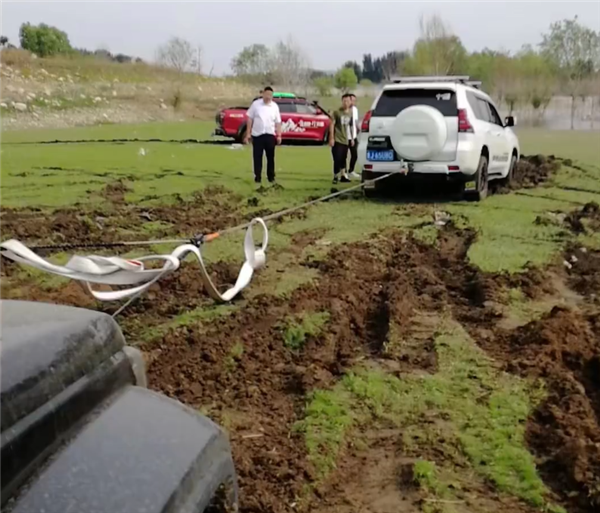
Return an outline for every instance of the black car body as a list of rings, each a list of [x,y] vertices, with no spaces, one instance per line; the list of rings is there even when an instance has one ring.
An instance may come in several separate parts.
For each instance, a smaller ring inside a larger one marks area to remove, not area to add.
[[[237,483],[228,440],[224,432],[212,421],[180,403],[147,389],[144,364],[140,351],[126,345],[120,328],[109,315],[88,310],[38,303],[5,300],[0,302],[2,319],[1,388],[1,488],[2,512],[25,513],[177,513],[237,510]]]

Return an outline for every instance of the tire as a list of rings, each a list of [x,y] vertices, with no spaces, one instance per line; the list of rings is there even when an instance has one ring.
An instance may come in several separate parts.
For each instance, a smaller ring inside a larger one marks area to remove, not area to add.
[[[374,188],[372,188],[368,189],[364,187],[362,188],[363,196],[366,198],[371,199],[379,197],[381,195],[381,191],[380,182],[376,182]],[[366,180],[364,178],[364,172],[361,180],[363,184]]]
[[[241,144],[243,143],[245,133],[246,129],[246,125],[244,124],[239,129],[235,138],[235,142]]]
[[[368,199],[378,198],[379,194],[377,189],[369,189],[363,188],[363,196]]]
[[[516,155],[512,154],[509,170],[507,176],[501,180],[501,184],[504,185],[510,186],[513,182],[514,178],[514,174],[517,163],[517,159]]]
[[[484,155],[481,154],[476,175],[476,189],[472,191],[464,191],[464,197],[466,201],[482,201],[488,196],[488,158]]]

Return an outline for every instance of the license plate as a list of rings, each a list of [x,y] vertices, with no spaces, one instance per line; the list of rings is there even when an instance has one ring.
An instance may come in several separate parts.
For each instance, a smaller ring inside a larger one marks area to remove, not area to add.
[[[395,156],[394,151],[390,150],[381,151],[369,150],[367,153],[367,160],[372,161],[393,161]]]
[[[470,191],[475,190],[476,188],[476,182],[474,181],[469,181],[465,183],[465,190]]]

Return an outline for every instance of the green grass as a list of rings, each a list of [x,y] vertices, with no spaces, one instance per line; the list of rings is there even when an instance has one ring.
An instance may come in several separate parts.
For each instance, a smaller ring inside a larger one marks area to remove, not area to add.
[[[305,313],[287,317],[284,321],[280,323],[279,328],[282,333],[283,341],[286,348],[297,351],[302,349],[308,337],[314,336],[318,336],[329,319],[330,315],[326,312],[303,312]]]
[[[135,318],[129,319],[122,321],[125,328],[130,331],[134,331],[139,338],[134,343],[146,343],[157,339],[163,336],[169,331],[181,326],[188,326],[201,325],[212,321],[219,318],[228,316],[236,310],[235,306],[228,304],[217,304],[207,302],[206,304],[197,308],[176,316],[159,324],[148,326],[141,324],[139,320]]]
[[[278,210],[330,192],[330,156],[327,147],[283,147],[278,150],[277,171],[285,190],[258,195],[254,190],[249,147],[231,151],[228,146],[155,143],[101,144],[86,144],[37,146],[2,144],[2,176],[1,191],[3,205],[17,207],[46,205],[59,206],[82,202],[101,204],[102,196],[91,194],[118,178],[124,178],[132,191],[125,196],[129,202],[143,203],[171,201],[171,195],[179,194],[186,198],[209,185],[222,185],[243,198],[258,197],[258,209]],[[519,130],[523,153],[554,153],[561,156],[578,157],[584,169],[563,169],[554,184],[513,194],[493,196],[481,204],[455,203],[428,206],[413,215],[414,206],[392,202],[368,201],[356,196],[354,200],[336,201],[311,208],[306,219],[289,221],[272,229],[273,250],[290,243],[286,237],[300,230],[324,229],[323,245],[306,248],[305,257],[312,251],[324,253],[334,244],[359,240],[378,230],[389,226],[408,227],[431,220],[436,209],[444,209],[455,216],[464,216],[466,223],[479,230],[479,238],[468,253],[471,260],[485,270],[519,270],[527,263],[543,264],[563,245],[563,230],[558,226],[539,227],[533,224],[537,216],[549,210],[572,210],[587,201],[600,201],[600,161],[596,149],[597,132],[548,132],[536,130]],[[75,129],[3,133],[3,143],[61,139],[161,138],[166,139],[209,138],[213,123],[186,123],[102,126]],[[214,251],[215,257],[233,260],[239,258],[238,249],[229,237],[215,243],[206,251]],[[426,226],[418,230],[417,235],[430,242],[435,236],[436,228]],[[581,239],[595,245],[600,243],[594,235]],[[147,150],[146,157],[137,154],[141,146]]]
[[[437,335],[435,346],[439,365],[435,374],[392,376],[374,367],[356,368],[330,390],[314,390],[308,399],[304,419],[296,427],[304,433],[308,455],[322,479],[329,475],[355,427],[370,430],[391,424],[402,431],[406,449],[415,457],[414,478],[431,499],[451,500],[460,494],[460,484],[475,473],[482,482],[492,483],[503,493],[516,496],[541,510],[561,511],[547,502],[547,493],[524,442],[524,423],[542,393],[528,382],[496,371],[493,364],[460,328],[452,325]],[[368,201],[357,195],[311,207],[303,218],[290,218],[279,224],[271,223],[267,268],[259,272],[237,305],[213,306],[210,302],[184,314],[145,326],[135,319],[124,320],[126,329],[134,330],[142,344],[162,336],[169,330],[184,325],[201,325],[228,314],[251,301],[258,293],[289,297],[293,289],[317,281],[319,273],[300,264],[306,258],[321,257],[343,243],[372,240],[375,233],[389,227],[412,231],[423,241],[433,243],[439,231],[433,224],[435,210],[449,211],[456,225],[476,229],[479,236],[467,255],[474,264],[487,271],[520,271],[527,263],[542,264],[552,260],[572,235],[559,224],[539,226],[534,220],[550,211],[571,211],[587,201],[600,201],[600,155],[597,148],[598,132],[558,132],[519,130],[523,154],[550,153],[577,160],[572,168],[564,168],[553,182],[535,189],[491,197],[482,203],[445,202],[417,205],[400,201]],[[279,210],[331,192],[331,163],[327,147],[281,147],[277,154],[277,173],[285,190],[258,195],[252,180],[250,148],[231,150],[229,146],[167,143],[83,144],[60,145],[12,144],[48,140],[136,139],[208,139],[214,124],[204,122],[98,126],[87,128],[2,133],[0,190],[3,207],[62,206],[80,204],[106,210],[103,197],[96,192],[120,177],[131,189],[125,200],[142,205],[169,204],[178,209],[173,194],[187,198],[211,185],[223,186],[240,197],[239,201],[231,199],[231,206],[247,214],[261,209]],[[329,319],[327,312],[307,312],[284,318],[280,326],[282,343],[292,351],[301,351],[309,337],[317,337]],[[202,250],[207,262],[225,261],[242,263],[242,232],[217,239]],[[526,304],[518,291],[508,291],[510,307],[532,317],[545,305]],[[50,290],[61,285],[60,279],[24,268],[19,280],[34,280]],[[138,227],[140,239],[167,227],[176,235],[187,235],[158,219]],[[235,343],[225,361],[226,370],[233,372],[238,362],[246,357],[243,345]],[[300,232],[318,234],[312,244],[292,244],[293,237]],[[600,248],[599,234],[579,235],[579,242]],[[440,451],[438,460],[426,452],[433,444]],[[167,244],[152,248],[161,254],[173,248]],[[323,102],[327,108],[338,100],[331,98]],[[259,201],[250,207],[246,200],[254,198]],[[438,510],[451,513],[453,505]]]
[[[85,97],[79,96],[69,97],[61,96],[59,97],[55,96],[50,99],[46,99],[42,97],[38,97],[30,103],[39,109],[43,110],[64,111],[75,108],[86,108],[107,106],[105,102],[94,102],[94,97],[83,95]]]
[[[352,402],[352,397],[346,390],[344,386],[340,384],[332,390],[316,390],[310,395],[305,412],[305,418],[296,424],[296,430],[304,433],[309,459],[315,467],[320,478],[324,479],[336,465],[336,459],[344,441],[344,437],[354,421],[354,410]]]
[[[415,483],[425,492],[427,496],[422,507],[423,513],[459,513],[463,501],[456,499],[455,489],[460,488],[460,485],[456,482],[448,481],[447,477],[443,471],[432,461],[421,459],[417,459],[413,465],[413,478]]]
[[[227,357],[225,361],[225,368],[231,371],[234,370],[237,364],[241,359],[244,353],[244,347],[242,343],[238,341],[231,348]]]
[[[544,394],[539,386],[496,370],[493,363],[459,326],[445,323],[441,325],[435,344],[439,369],[432,375],[407,375],[399,378],[376,369],[357,368],[331,390],[314,393],[307,406],[305,420],[301,423],[310,457],[322,474],[330,470],[353,425],[363,424],[362,429],[377,429],[377,423],[384,425],[392,424],[402,429],[405,447],[414,455],[426,452],[435,443],[436,453],[445,455],[437,464],[454,481],[460,481],[466,471],[465,463],[479,475],[481,480],[493,482],[501,492],[515,496],[542,510],[548,506],[547,491],[537,472],[533,457],[527,450],[525,440],[525,421]],[[420,463],[417,476],[437,498],[444,499],[449,494],[447,485],[434,484],[435,475],[433,463]]]

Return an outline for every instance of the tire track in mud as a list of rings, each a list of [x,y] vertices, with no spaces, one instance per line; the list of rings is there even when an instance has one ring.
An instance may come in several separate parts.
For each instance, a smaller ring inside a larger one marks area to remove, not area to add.
[[[183,234],[191,236],[200,232],[213,232],[239,223],[250,217],[241,214],[239,207],[242,198],[221,187],[210,186],[199,192],[195,192],[189,200],[185,200],[178,195],[172,196],[173,205],[141,206],[126,202],[125,194],[131,191],[123,181],[116,181],[107,184],[98,194],[109,203],[105,206],[78,205],[46,211],[39,209],[17,209],[3,208],[1,218],[3,239],[15,238],[30,245],[37,244],[94,244],[113,243],[140,239],[140,230],[150,227],[146,232],[148,237],[153,238],[173,237]]]
[[[288,512],[318,476],[308,462],[304,440],[294,424],[303,417],[306,395],[313,389],[331,387],[350,368],[364,359],[392,362],[393,372],[435,372],[436,357],[431,338],[419,336],[418,314],[450,312],[508,372],[546,379],[550,395],[528,424],[529,444],[542,463],[539,467],[546,482],[574,513],[588,513],[595,510],[600,472],[595,460],[600,442],[597,371],[599,355],[597,294],[600,277],[600,252],[570,248],[564,258],[569,262],[575,254],[577,259],[569,270],[552,269],[586,299],[586,306],[578,310],[556,309],[534,322],[513,330],[499,328],[502,314],[494,305],[503,301],[505,289],[519,288],[532,300],[554,292],[545,270],[531,269],[517,275],[485,274],[467,263],[467,253],[476,236],[472,230],[459,230],[450,224],[440,231],[436,245],[432,247],[396,231],[385,231],[372,241],[336,247],[327,258],[304,263],[320,272],[318,285],[303,285],[287,300],[264,295],[225,318],[175,328],[146,347],[150,385],[192,406],[205,408],[230,431],[236,466],[240,476],[242,512]],[[179,273],[167,277],[125,312],[125,319],[161,320],[201,306],[202,286],[196,280],[193,266],[183,266]],[[11,230],[55,241],[55,230],[66,229],[70,238],[107,241],[105,228],[91,231],[75,210],[58,210],[51,228],[37,222],[25,226],[21,218],[5,214]],[[200,200],[179,210],[164,206],[150,212],[150,219],[197,226],[199,222],[214,223],[216,229],[236,223],[239,215],[229,206],[223,217],[217,217],[212,204]],[[285,317],[305,311],[329,312],[329,321],[320,336],[308,336],[302,351],[292,351],[284,347],[280,324]],[[124,205],[125,188],[116,183],[104,191],[118,215],[109,214],[110,224],[113,217],[140,215],[149,210]],[[33,297],[82,306],[81,297],[90,297],[71,282],[61,289],[36,293]],[[238,270],[219,264],[212,268],[219,282],[233,282]],[[395,351],[389,351],[390,332],[417,341]],[[129,340],[135,340],[137,325],[127,334]],[[328,493],[327,484],[315,493]],[[138,219],[132,222],[139,228],[144,222]],[[233,350],[238,343],[244,352]]]
[[[597,375],[600,349],[596,283],[600,278],[600,252],[573,247],[566,252],[565,261],[577,257],[570,270],[560,267],[550,269],[587,300],[581,310],[556,309],[541,319],[513,330],[501,328],[502,313],[498,309],[507,289],[520,288],[528,299],[538,299],[554,291],[546,270],[531,269],[517,275],[483,273],[467,262],[467,253],[477,234],[470,230],[457,230],[451,223],[439,231],[435,247],[393,230],[384,231],[368,243],[355,243],[334,248],[326,258],[304,262],[320,272],[317,285],[305,285],[294,291],[289,300],[263,295],[228,316],[172,329],[146,346],[150,386],[197,408],[203,408],[229,430],[240,481],[243,512],[290,512],[307,487],[319,480],[308,461],[304,439],[294,426],[303,418],[307,392],[333,386],[346,371],[365,359],[379,361],[396,374],[436,371],[436,356],[431,333],[421,333],[420,317],[450,313],[509,372],[546,379],[550,396],[531,418],[527,429],[531,448],[540,459],[540,470],[547,483],[574,513],[594,512],[595,491],[600,473],[594,460],[600,439]],[[139,330],[202,306],[203,292],[193,265],[184,265],[179,273],[168,276],[123,313],[128,341],[135,341]],[[330,320],[319,336],[308,336],[301,351],[288,350],[283,343],[281,323],[286,317],[303,312],[327,312]],[[77,283],[71,281],[55,290],[32,290],[36,299],[99,308]],[[219,263],[212,268],[215,278],[221,283],[235,282],[237,267]],[[334,493],[333,484],[318,487],[316,501],[328,492],[333,503],[347,499]],[[392,334],[410,342],[400,348],[388,347]]]
[[[536,268],[517,275],[485,274],[467,263],[466,254],[476,234],[449,226],[441,231],[435,248],[396,232],[385,232],[372,243],[342,246],[325,259],[305,263],[321,272],[318,286],[306,285],[295,291],[289,301],[264,296],[227,318],[199,326],[188,326],[171,332],[148,348],[150,385],[193,406],[211,405],[210,413],[230,430],[242,493],[241,512],[290,512],[306,484],[315,483],[316,477],[308,461],[303,439],[293,428],[302,415],[307,393],[316,388],[328,388],[361,359],[394,360],[394,372],[435,371],[436,361],[432,340],[426,336],[394,353],[386,347],[391,329],[408,340],[418,338],[418,313],[452,313],[484,348],[488,349],[508,371],[527,376],[544,376],[549,382],[549,397],[530,421],[529,433],[542,430],[546,439],[562,440],[562,446],[574,447],[584,439],[583,453],[555,453],[553,448],[530,441],[533,451],[548,462],[541,470],[549,486],[577,511],[590,512],[594,506],[585,499],[599,475],[592,462],[582,456],[599,439],[600,431],[594,411],[597,384],[586,374],[572,373],[571,363],[593,370],[599,349],[593,346],[582,352],[574,351],[571,359],[545,369],[537,351],[541,343],[531,339],[516,347],[513,340],[522,339],[523,330],[535,332],[567,323],[569,319],[579,319],[574,328],[580,337],[592,330],[591,317],[569,311],[569,317],[556,320],[553,315],[514,331],[498,328],[501,315],[490,303],[501,301],[506,289],[518,287],[530,298],[540,298],[550,291],[546,274]],[[285,349],[279,324],[287,316],[304,311],[329,311],[330,320],[321,336],[309,337],[300,353]],[[589,405],[577,411],[565,407],[564,400],[570,397],[561,382],[581,383],[579,403]],[[542,423],[545,410],[557,412],[562,422]],[[243,346],[243,355],[232,363],[231,349],[238,342]],[[569,341],[556,340],[556,351],[568,352]],[[551,477],[543,468],[562,468],[559,478]],[[574,435],[573,426],[587,425],[586,435]],[[568,456],[576,458],[577,465],[559,465]],[[577,500],[568,497],[578,492]],[[515,368],[514,361],[524,364]]]
[[[156,143],[179,144],[221,145],[232,145],[232,140],[214,140],[208,139],[204,140],[191,138],[185,139],[141,138],[116,138],[112,139],[82,139],[33,141],[11,142],[4,143],[4,145],[12,145],[16,146],[25,145],[52,145],[59,144],[63,145],[72,144],[116,144],[139,143]]]

